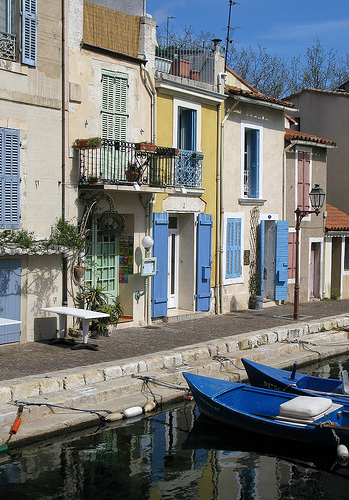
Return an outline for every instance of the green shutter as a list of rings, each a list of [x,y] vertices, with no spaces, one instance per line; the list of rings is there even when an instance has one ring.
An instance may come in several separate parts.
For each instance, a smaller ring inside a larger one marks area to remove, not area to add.
[[[127,75],[110,73],[102,73],[102,107],[101,111],[102,119],[102,137],[111,140],[118,140],[127,141],[127,120],[128,116],[127,111],[127,94],[128,84]]]

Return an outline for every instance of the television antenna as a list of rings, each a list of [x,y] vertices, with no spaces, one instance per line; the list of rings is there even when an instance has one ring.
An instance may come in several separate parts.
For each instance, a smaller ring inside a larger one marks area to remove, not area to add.
[[[234,41],[230,37],[230,32],[231,30],[235,31],[235,30],[240,28],[238,27],[232,27],[230,26],[231,14],[231,10],[233,5],[240,5],[240,3],[236,1],[230,0],[229,1],[229,12],[227,30],[226,42],[225,59],[225,72],[226,70],[227,64],[227,60],[229,44],[230,43]]]

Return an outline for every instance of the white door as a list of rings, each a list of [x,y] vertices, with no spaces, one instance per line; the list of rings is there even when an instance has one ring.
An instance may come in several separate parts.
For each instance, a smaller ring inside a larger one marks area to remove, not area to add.
[[[178,218],[174,216],[170,216],[169,219],[168,246],[168,308],[178,308],[178,236],[179,238],[178,229]]]

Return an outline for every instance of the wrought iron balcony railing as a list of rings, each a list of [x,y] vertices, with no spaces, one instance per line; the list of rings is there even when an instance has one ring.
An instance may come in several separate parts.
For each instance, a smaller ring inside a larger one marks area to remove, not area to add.
[[[5,33],[0,31],[0,58],[15,61],[16,57],[16,35],[8,34],[10,33]]]
[[[194,81],[214,85],[215,55],[213,51],[201,46],[194,46],[191,44],[177,43],[168,38],[157,36],[158,45],[156,49],[155,68],[159,73],[182,77]]]
[[[118,184],[131,185],[135,183],[152,187],[184,187],[200,188],[202,184],[203,153],[198,152],[179,150],[173,148],[159,147],[151,144],[109,140],[103,139],[98,147],[78,147],[79,159],[79,185],[94,184]]]

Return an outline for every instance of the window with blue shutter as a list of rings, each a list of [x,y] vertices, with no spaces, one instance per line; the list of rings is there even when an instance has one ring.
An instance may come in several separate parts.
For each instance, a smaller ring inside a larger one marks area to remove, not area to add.
[[[260,194],[260,179],[261,175],[260,171],[261,143],[261,129],[245,127],[244,129],[244,150],[243,173],[243,196],[250,198],[259,198]]]
[[[20,177],[20,135],[18,130],[4,129],[0,129],[0,228],[5,229],[14,229],[19,228],[19,199]]]
[[[180,107],[178,109],[178,148],[182,150],[192,151],[196,151],[196,143],[197,121],[197,111],[193,109],[189,109]]]
[[[237,218],[228,218],[226,225],[226,265],[225,278],[227,279],[240,277],[242,272],[241,259],[241,219]]]
[[[22,53],[22,63],[31,66],[37,66],[37,0],[22,0],[22,45],[21,49]]]

